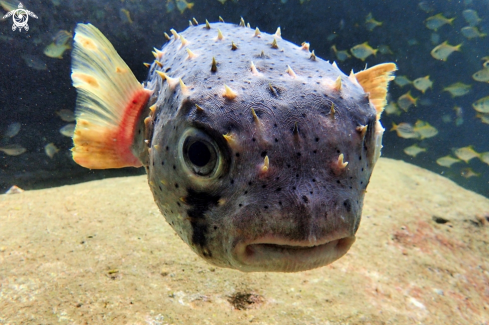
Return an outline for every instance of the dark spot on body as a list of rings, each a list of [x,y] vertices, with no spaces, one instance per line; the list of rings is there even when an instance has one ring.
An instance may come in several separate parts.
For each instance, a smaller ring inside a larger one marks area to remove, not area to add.
[[[348,199],[344,201],[343,204],[347,212],[351,212],[352,207],[351,203],[352,202]]]
[[[304,195],[303,197],[302,195],[302,198],[304,202],[305,203],[307,203],[305,204],[309,203],[309,201],[308,197]]]
[[[261,154],[261,157],[265,158],[263,157],[267,156],[267,151],[263,151]]]

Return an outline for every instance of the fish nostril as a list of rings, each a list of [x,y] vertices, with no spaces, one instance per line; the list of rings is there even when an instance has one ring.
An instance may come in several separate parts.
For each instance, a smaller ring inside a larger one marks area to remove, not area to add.
[[[302,198],[304,202],[305,203],[307,203],[305,204],[309,203],[309,201],[308,197],[304,195],[303,197],[302,195]]]

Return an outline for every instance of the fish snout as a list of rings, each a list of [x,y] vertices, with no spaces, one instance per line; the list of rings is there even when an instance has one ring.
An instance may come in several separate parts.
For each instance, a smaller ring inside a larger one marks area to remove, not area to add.
[[[249,232],[235,241],[232,253],[237,268],[243,271],[264,271],[293,272],[311,269],[330,264],[346,254],[354,242],[360,219],[357,207],[348,200],[340,200],[341,203],[336,204],[324,199],[309,197],[307,202],[302,198],[303,194],[299,196],[288,204],[282,203],[282,208],[267,215],[255,215],[252,229],[256,230],[255,234]],[[293,201],[301,200],[301,205]]]

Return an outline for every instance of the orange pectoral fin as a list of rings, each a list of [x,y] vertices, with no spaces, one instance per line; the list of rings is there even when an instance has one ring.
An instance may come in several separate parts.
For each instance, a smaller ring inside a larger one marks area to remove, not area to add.
[[[387,102],[386,99],[389,81],[394,80],[393,72],[397,70],[396,64],[392,63],[383,63],[385,64],[380,64],[359,72],[354,75],[366,93],[369,93],[370,101],[377,111],[377,118],[378,120]]]
[[[97,28],[90,24],[78,24],[75,31],[74,44],[74,49],[72,53],[72,80],[78,94],[76,106],[77,124],[73,135],[74,146],[72,150],[74,161],[84,167],[94,169],[119,168],[131,166],[138,167],[142,165],[132,151],[136,128],[141,116],[151,94],[150,90],[144,89],[110,43]]]
[[[150,95],[149,91],[143,89],[134,94],[133,98],[127,106],[120,124],[116,126],[110,125],[100,125],[81,118],[77,118],[77,125],[73,136],[74,146],[72,153],[75,162],[84,167],[92,169],[101,169],[131,167],[141,167],[142,165],[138,158],[134,156],[131,149],[135,134],[135,127],[146,104]]]

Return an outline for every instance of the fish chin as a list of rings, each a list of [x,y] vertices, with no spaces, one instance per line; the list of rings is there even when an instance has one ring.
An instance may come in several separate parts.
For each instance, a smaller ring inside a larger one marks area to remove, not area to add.
[[[284,272],[295,272],[308,270],[330,264],[345,255],[355,241],[355,236],[330,236],[329,238],[313,243],[309,241],[302,242],[292,241],[274,237],[265,237],[249,242],[239,243],[234,250],[235,260],[240,264],[234,266],[239,270],[247,272],[259,271]]]

